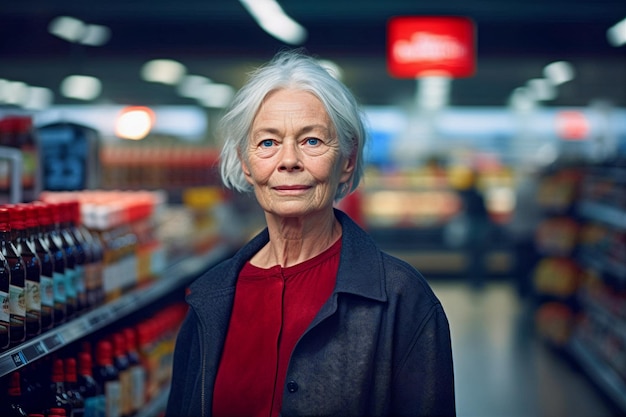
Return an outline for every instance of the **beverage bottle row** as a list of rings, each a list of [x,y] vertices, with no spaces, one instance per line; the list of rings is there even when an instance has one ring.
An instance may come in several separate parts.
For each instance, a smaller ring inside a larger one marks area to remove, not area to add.
[[[164,194],[156,191],[124,191],[84,190],[69,192],[45,192],[40,195],[41,200],[52,203],[62,203],[68,201],[78,201],[81,209],[81,220],[84,226],[96,236],[102,244],[104,253],[102,268],[102,285],[106,301],[112,301],[135,287],[143,285],[158,276],[166,266],[166,259],[164,246],[158,237],[157,229],[159,215],[165,201]]]
[[[0,414],[4,417],[24,416],[109,417],[132,417],[160,395],[166,395],[164,390],[171,380],[171,363],[175,339],[179,327],[186,312],[186,305],[182,303],[173,303],[154,315],[122,328],[115,328],[103,335],[80,341],[4,377],[2,386],[6,387],[0,394]]]
[[[77,222],[78,205],[73,203],[49,204],[41,202],[10,204],[0,206],[0,298],[3,308],[0,314],[0,350],[15,346],[71,319],[84,312],[102,304],[104,298],[99,276],[103,255],[103,247],[97,239]]]
[[[156,235],[153,219],[162,197],[156,192],[83,192],[41,192],[40,200],[29,203],[0,205],[0,303],[3,307],[0,313],[0,351],[6,350],[116,298],[139,285],[145,284],[161,273],[166,265],[163,246]]]

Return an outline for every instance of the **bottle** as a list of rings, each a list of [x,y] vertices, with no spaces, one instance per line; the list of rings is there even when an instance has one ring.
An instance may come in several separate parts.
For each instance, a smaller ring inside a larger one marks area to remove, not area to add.
[[[60,203],[51,203],[54,225],[53,232],[51,236],[59,248],[63,251],[65,258],[65,275],[66,313],[68,321],[77,315],[79,307],[78,304],[77,279],[75,266],[76,264],[76,249],[72,241],[68,239],[67,235],[64,229],[64,206]]]
[[[0,351],[7,349],[10,345],[9,335],[10,321],[9,290],[10,288],[10,267],[5,257],[4,257],[0,251]]]
[[[65,203],[67,209],[66,230],[76,244],[76,268],[79,288],[77,292],[79,297],[79,308],[82,310],[88,310],[97,306],[97,289],[87,277],[88,265],[93,263],[95,258],[91,244],[86,238],[80,229],[82,228],[81,217],[80,204],[78,200],[70,200]]]
[[[135,329],[131,327],[123,329],[127,345],[127,355],[129,363],[129,367],[131,376],[131,399],[130,397],[131,409],[133,412],[137,412],[142,409],[145,403],[145,389],[146,373],[141,362],[141,359],[138,350],[137,338]]]
[[[10,317],[9,338],[11,346],[15,346],[21,343],[25,340],[25,318],[26,314],[25,301],[25,281],[26,269],[23,260],[19,254],[14,243],[16,239],[11,227],[11,214],[8,206],[0,207],[0,251],[8,262],[10,270],[9,305],[10,309]]]
[[[9,381],[6,398],[2,402],[0,406],[0,414],[4,417],[27,417],[27,412],[25,406],[23,405],[23,401],[21,389],[21,379],[20,372],[14,371],[9,377]]]
[[[96,364],[94,372],[96,380],[103,389],[105,401],[106,417],[121,417],[121,407],[120,400],[121,396],[120,387],[119,375],[117,370],[113,364],[113,355],[112,346],[110,342],[106,340],[100,340],[96,346]]]
[[[104,396],[93,376],[92,365],[92,358],[91,353],[85,351],[78,354],[78,378],[77,382],[78,390],[84,399],[84,413],[85,417],[99,417],[104,415],[105,405]]]
[[[54,267],[54,260],[46,242],[44,231],[50,224],[50,220],[47,207],[43,204],[37,203],[30,203],[26,211],[27,215],[27,225],[31,225],[30,229],[32,242],[36,253],[40,261],[41,268],[40,283],[41,307],[41,331],[44,332],[52,328],[54,324],[53,320],[54,312],[54,287],[53,283]]]
[[[120,411],[122,417],[127,417],[132,415],[131,408],[131,402],[132,383],[130,371],[130,366],[127,355],[127,345],[125,337],[122,332],[118,332],[112,335],[113,357],[113,365],[117,368],[120,385]]]
[[[74,203],[78,204],[78,201],[63,201],[59,203],[60,209],[60,230],[64,245],[64,250],[72,254],[67,256],[69,269],[73,271],[70,276],[72,283],[71,287],[74,288],[76,300],[76,315],[80,315],[87,307],[87,304],[84,271],[85,259],[85,249],[81,241],[76,240],[75,236],[72,230]]]
[[[99,237],[87,224],[88,220],[86,218],[85,222],[77,222],[78,230],[83,236],[90,250],[91,256],[91,260],[85,266],[86,287],[88,285],[88,297],[93,298],[89,303],[95,307],[102,305],[105,301],[105,293],[103,285],[103,269],[104,249],[101,241]],[[86,203],[79,206],[80,211],[76,216],[82,219],[91,215],[93,211],[93,204]]]
[[[54,326],[57,326],[65,322],[68,317],[68,313],[66,285],[65,271],[66,267],[66,261],[65,254],[60,244],[58,236],[56,235],[55,226],[56,208],[52,205],[46,203],[44,206],[46,210],[49,221],[45,228],[43,235],[48,248],[52,256],[53,264],[53,291],[54,303],[53,316]]]
[[[25,264],[26,269],[25,284],[25,303],[26,311],[25,324],[26,338],[27,340],[40,334],[41,330],[41,290],[40,286],[41,272],[41,263],[35,249],[34,244],[30,237],[29,229],[33,223],[27,224],[32,218],[28,219],[28,213],[31,212],[29,204],[19,204],[14,206],[10,211],[16,215],[12,217],[13,221],[13,225],[17,234],[16,247]]]
[[[47,414],[52,414],[52,408],[61,408],[65,410],[65,414],[69,416],[71,412],[71,405],[70,400],[66,392],[65,383],[65,379],[64,364],[62,359],[57,358],[53,360],[52,364],[51,381],[49,392],[48,407],[51,411]]]
[[[65,370],[65,387],[71,408],[70,417],[84,417],[85,408],[84,399],[78,388],[77,368],[76,359],[74,358],[67,358],[64,360]]]
[[[21,392],[22,390],[23,404],[27,404],[29,413],[36,412],[43,412],[48,406],[46,392],[42,384],[46,380],[41,376],[49,373],[49,357],[42,360],[30,363],[27,367],[23,368],[21,374],[22,379]]]

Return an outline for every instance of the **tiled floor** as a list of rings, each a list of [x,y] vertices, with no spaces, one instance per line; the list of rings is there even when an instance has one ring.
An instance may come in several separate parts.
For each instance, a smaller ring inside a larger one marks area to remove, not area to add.
[[[506,282],[491,283],[480,291],[472,291],[466,284],[434,281],[431,286],[444,305],[451,327],[455,371],[458,417],[604,417],[613,416],[615,411],[581,373],[573,366],[534,336],[532,318],[512,287]]]

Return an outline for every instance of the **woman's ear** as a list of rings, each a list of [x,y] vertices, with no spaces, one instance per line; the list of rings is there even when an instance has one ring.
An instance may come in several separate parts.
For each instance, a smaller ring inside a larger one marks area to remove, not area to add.
[[[238,157],[241,167],[242,171],[244,174],[245,178],[248,183],[253,184],[251,176],[251,172],[248,166],[246,161],[241,157],[240,153],[238,153]]]
[[[357,158],[357,153],[355,148],[351,153],[349,157],[345,158],[342,158],[341,167],[340,179],[340,183],[347,183],[350,179],[355,171]]]

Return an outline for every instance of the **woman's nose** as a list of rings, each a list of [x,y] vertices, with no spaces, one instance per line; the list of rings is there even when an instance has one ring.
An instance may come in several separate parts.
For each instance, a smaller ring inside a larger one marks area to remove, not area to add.
[[[285,142],[282,146],[281,153],[280,152],[281,158],[279,168],[281,170],[291,171],[292,170],[300,170],[302,166],[301,156],[298,148],[296,143]]]

